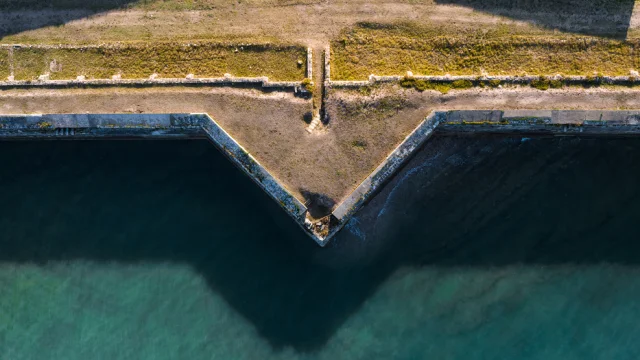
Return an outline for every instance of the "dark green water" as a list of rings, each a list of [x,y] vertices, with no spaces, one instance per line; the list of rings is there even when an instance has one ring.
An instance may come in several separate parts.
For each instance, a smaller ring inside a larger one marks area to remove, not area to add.
[[[605,139],[435,138],[348,226],[327,249],[318,249],[268,197],[206,142],[0,142],[0,359],[391,359],[637,359],[640,354],[640,192],[640,139]]]

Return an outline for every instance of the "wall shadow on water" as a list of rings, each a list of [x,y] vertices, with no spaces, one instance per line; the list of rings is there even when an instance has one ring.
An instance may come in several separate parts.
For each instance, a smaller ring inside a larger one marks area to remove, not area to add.
[[[437,4],[456,5],[471,7],[477,10],[518,20],[536,23],[547,28],[589,35],[625,39],[629,26],[635,0],[501,0],[436,0]]]
[[[74,0],[0,0],[0,40],[5,37],[31,30],[52,26],[62,26],[67,23],[96,15],[100,13],[125,8],[129,5],[140,1],[138,0],[90,0],[86,1]]]
[[[566,264],[611,262],[635,266],[640,265],[639,225],[632,219],[640,210],[636,183],[640,176],[640,141],[631,139],[590,141],[550,140],[532,141],[435,137],[411,163],[357,216],[359,231],[345,229],[328,248],[320,249],[269,198],[206,141],[171,142],[0,142],[0,149],[5,155],[0,173],[0,262],[20,263],[81,260],[128,263],[168,262],[189,264],[205,278],[212,290],[222,295],[229,305],[251,322],[275,348],[291,346],[300,351],[319,350],[343,322],[363,304],[395,269],[404,266],[488,266]]]
[[[341,267],[330,267],[317,257],[332,253],[318,247],[277,205],[207,141],[63,142],[0,142],[0,150],[14,155],[4,160],[0,176],[0,229],[0,262],[18,263],[84,260],[102,262],[137,263],[170,262],[190,265],[205,278],[212,290],[222,295],[233,308],[254,324],[260,334],[276,348],[292,346],[300,350],[311,350],[322,346],[335,330],[374,290],[388,272],[384,269],[372,269],[357,263]]]
[[[640,190],[636,184],[640,177],[640,138],[550,138],[456,137],[436,136],[358,216],[359,224],[375,224],[360,230],[372,235],[369,241],[388,247],[383,252],[398,264],[445,267],[487,267],[525,265],[588,265],[606,263],[640,267],[640,224],[634,220],[640,209]],[[391,248],[385,238],[395,238]],[[413,253],[407,257],[407,249],[412,249]]]

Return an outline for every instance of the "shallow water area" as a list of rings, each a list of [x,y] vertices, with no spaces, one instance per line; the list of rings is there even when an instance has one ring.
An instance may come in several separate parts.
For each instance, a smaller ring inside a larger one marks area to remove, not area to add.
[[[0,180],[0,359],[177,359],[326,359],[425,358],[450,359],[625,359],[639,356],[640,247],[635,216],[639,211],[640,139],[436,137],[372,200],[324,250],[316,246],[278,206],[206,141],[0,142],[4,155]]]

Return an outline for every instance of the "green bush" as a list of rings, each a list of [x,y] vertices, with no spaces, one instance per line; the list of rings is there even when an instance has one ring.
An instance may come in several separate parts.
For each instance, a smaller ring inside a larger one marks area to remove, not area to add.
[[[411,78],[405,76],[400,82],[401,87],[408,88],[413,88],[415,85],[415,79]]]
[[[501,81],[497,79],[492,79],[494,80],[490,80],[489,83],[490,86],[495,88],[501,85]]]
[[[469,80],[457,80],[452,82],[451,87],[455,89],[465,89],[473,87],[473,83]]]
[[[314,90],[314,86],[312,83],[311,79],[307,78],[304,78],[301,83],[305,90],[309,92],[313,92]]]
[[[421,92],[422,92],[428,89],[430,84],[426,81],[422,80],[416,80],[414,83],[414,85],[415,89]]]
[[[563,86],[563,82],[560,80],[551,80],[550,83],[550,87],[556,89],[562,88]]]
[[[541,90],[548,90],[550,86],[550,81],[542,76],[537,79],[531,81],[530,85],[535,88]]]

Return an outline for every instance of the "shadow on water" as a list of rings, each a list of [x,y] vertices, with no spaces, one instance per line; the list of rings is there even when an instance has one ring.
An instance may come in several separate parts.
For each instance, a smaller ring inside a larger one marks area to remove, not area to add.
[[[501,0],[436,0],[436,4],[457,5],[471,7],[477,10],[518,20],[536,23],[547,28],[596,36],[600,36],[624,39],[629,27],[635,0]]]
[[[0,142],[0,151],[5,154],[0,175],[0,262],[45,264],[50,261],[80,260],[129,263],[170,262],[189,264],[205,278],[209,286],[255,326],[259,333],[276,348],[291,346],[300,351],[319,350],[340,326],[359,307],[395,269],[404,266],[499,266],[517,264],[565,264],[610,262],[637,266],[640,262],[639,224],[633,218],[640,210],[636,185],[640,176],[640,140],[630,139],[587,141],[544,139],[526,142],[489,138],[476,139],[436,137],[358,216],[328,248],[320,249],[258,188],[205,141],[175,142]]]
[[[4,37],[20,33],[26,31],[52,26],[62,26],[67,23],[72,21],[90,17],[103,12],[125,8],[130,5],[141,1],[138,0],[91,0],[89,1],[79,0],[0,0],[0,34],[0,40]]]

